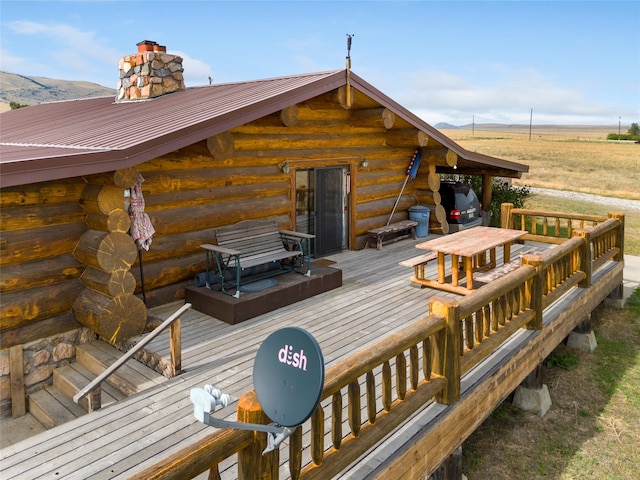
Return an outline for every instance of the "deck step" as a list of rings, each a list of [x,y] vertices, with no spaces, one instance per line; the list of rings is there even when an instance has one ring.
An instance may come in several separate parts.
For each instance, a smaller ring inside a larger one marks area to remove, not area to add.
[[[56,368],[53,372],[53,386],[29,394],[29,412],[46,428],[52,428],[86,414],[88,409],[88,401],[86,397],[77,404],[73,401],[73,396],[85,387],[108,367],[122,357],[123,353],[105,342],[97,341],[91,343],[83,344],[76,347],[76,362]],[[130,360],[122,366],[101,385],[100,403],[102,409],[129,396],[166,381],[165,377],[135,360]]]
[[[56,387],[50,386],[32,393],[29,396],[29,411],[33,417],[37,419],[44,427],[49,429],[62,424],[79,417],[87,412],[81,406],[74,403],[73,400],[64,394]]]
[[[108,378],[107,382],[115,387],[127,396],[129,396],[166,381],[167,378],[139,362],[135,360],[130,360]],[[97,376],[119,359],[123,353],[107,343],[100,341],[79,345],[76,349],[76,361],[92,373]]]
[[[63,394],[72,399],[74,395],[80,391],[97,376],[85,368],[80,364],[76,362],[62,367],[56,368],[53,373],[53,385]],[[126,398],[128,396],[106,382],[101,385],[101,407],[103,408],[119,400]],[[85,412],[88,411],[88,402],[86,397],[80,401],[79,405],[83,408]]]

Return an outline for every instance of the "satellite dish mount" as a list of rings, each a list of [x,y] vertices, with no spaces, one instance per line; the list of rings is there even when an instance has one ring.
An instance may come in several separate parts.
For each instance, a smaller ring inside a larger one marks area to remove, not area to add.
[[[213,416],[218,407],[223,408],[229,405],[231,397],[210,385],[192,389],[189,398],[194,406],[194,417],[204,424],[218,428],[230,428],[266,432],[268,436],[268,444],[262,454],[274,451],[301,424],[308,419],[318,406],[324,385],[324,360],[319,345],[313,336],[303,329],[296,327],[286,327],[270,334],[260,347],[256,355],[253,372],[254,386],[258,400],[263,410],[273,422],[267,425],[245,423],[220,419]]]

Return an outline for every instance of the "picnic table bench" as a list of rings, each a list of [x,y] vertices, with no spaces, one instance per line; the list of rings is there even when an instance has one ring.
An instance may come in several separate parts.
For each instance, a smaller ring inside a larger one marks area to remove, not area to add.
[[[208,289],[214,284],[224,293],[239,298],[241,285],[277,275],[293,271],[309,276],[311,275],[310,259],[310,241],[315,235],[286,230],[278,230],[275,220],[246,220],[236,224],[215,229],[216,244],[201,244],[201,248],[205,249],[206,263],[205,283]]]
[[[415,239],[416,237],[415,228],[418,224],[418,222],[410,220],[405,220],[370,230],[367,232],[370,237],[367,242],[368,246],[371,240],[375,240],[377,249],[380,250],[382,249],[384,237],[393,234],[404,232],[404,234],[391,239],[388,243],[392,243],[401,240],[410,236]]]

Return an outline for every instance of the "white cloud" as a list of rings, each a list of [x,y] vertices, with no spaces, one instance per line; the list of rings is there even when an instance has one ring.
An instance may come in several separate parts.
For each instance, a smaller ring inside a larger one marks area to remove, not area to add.
[[[101,69],[108,68],[112,69],[116,68],[118,60],[122,55],[114,49],[109,47],[109,40],[98,38],[94,32],[81,30],[67,24],[47,24],[28,21],[16,21],[7,23],[7,27],[17,34],[32,37],[37,41],[41,41],[37,49],[32,50],[37,56],[33,58],[21,58],[12,56],[9,52],[3,52],[3,66],[5,58],[17,67],[16,71],[24,72],[27,66],[31,71],[40,63],[38,56],[46,56],[56,61],[58,66],[63,72],[59,78],[66,78],[73,77],[84,80],[88,80],[100,73]],[[54,64],[47,67],[39,67],[44,71],[53,71]],[[117,80],[116,73],[113,74],[114,84]]]
[[[410,73],[406,75],[397,100],[429,123],[447,122],[461,124],[471,123],[475,115],[475,123],[529,123],[532,108],[534,119],[539,123],[610,123],[612,118],[611,106],[589,100],[582,91],[563,87],[534,69],[513,69],[500,65],[483,65],[482,69],[468,70],[464,75],[438,70],[424,70]]]
[[[178,55],[183,58],[184,75],[185,79],[185,85],[189,87],[205,85],[209,85],[209,77],[212,77],[214,83],[220,82],[214,77],[214,73],[210,65],[203,61],[192,57],[182,52],[174,51],[172,54]]]

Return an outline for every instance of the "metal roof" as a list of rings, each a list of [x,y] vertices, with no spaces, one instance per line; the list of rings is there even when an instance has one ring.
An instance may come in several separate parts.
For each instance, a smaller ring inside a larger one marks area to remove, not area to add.
[[[278,111],[284,108],[333,90],[346,84],[346,70],[338,70],[260,80],[195,87],[148,100],[121,102],[117,104],[112,96],[41,104],[0,114],[0,163],[1,185],[5,187],[111,171],[131,167]],[[350,73],[352,86],[457,153],[460,159],[491,167],[523,172],[528,170],[528,166],[468,152],[448,138],[354,74]]]

